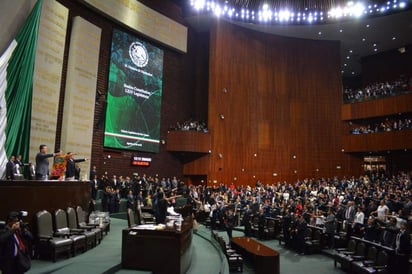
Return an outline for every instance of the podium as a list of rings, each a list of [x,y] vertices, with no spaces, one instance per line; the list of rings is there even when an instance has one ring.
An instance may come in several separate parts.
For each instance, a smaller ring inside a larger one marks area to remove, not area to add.
[[[166,228],[162,230],[140,229],[137,227],[122,230],[122,267],[128,269],[152,271],[155,274],[182,273],[186,273],[190,266],[192,255],[192,221],[191,217],[186,217],[182,223],[181,232],[174,229]]]

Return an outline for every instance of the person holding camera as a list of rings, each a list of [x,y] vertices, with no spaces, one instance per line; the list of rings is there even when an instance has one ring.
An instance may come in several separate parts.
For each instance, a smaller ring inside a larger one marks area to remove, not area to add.
[[[31,233],[26,229],[26,225],[21,220],[23,214],[18,212],[10,212],[7,218],[6,224],[0,229],[0,269],[2,274],[18,274],[23,273],[29,270],[31,266],[31,260],[29,246],[28,244],[32,237]]]

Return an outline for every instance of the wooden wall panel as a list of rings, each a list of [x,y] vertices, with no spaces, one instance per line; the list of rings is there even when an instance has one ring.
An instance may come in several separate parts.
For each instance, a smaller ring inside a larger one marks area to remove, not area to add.
[[[212,151],[209,161],[200,160],[208,170],[208,183],[216,181],[226,183],[234,181],[238,184],[254,184],[258,179],[269,183],[277,181],[301,179],[317,175],[328,176],[350,174],[359,162],[342,152],[342,136],[344,124],[341,120],[341,77],[339,67],[339,44],[335,42],[315,41],[280,37],[251,31],[220,21],[211,29],[209,75],[209,100],[208,121],[212,134]],[[185,164],[184,173],[191,173],[195,167],[200,168],[199,163]],[[224,119],[219,118],[220,114],[224,115]],[[216,157],[221,152],[222,158]]]
[[[83,182],[37,181],[0,181],[0,198],[2,202],[2,206],[0,208],[0,220],[5,220],[5,219],[10,211],[19,211],[23,210],[28,212],[28,216],[24,218],[24,221],[30,223],[32,229],[35,229],[34,224],[35,215],[38,211],[47,210],[51,213],[58,209],[66,210],[67,207],[73,207],[80,206],[87,211],[90,199],[90,186],[89,182]]]

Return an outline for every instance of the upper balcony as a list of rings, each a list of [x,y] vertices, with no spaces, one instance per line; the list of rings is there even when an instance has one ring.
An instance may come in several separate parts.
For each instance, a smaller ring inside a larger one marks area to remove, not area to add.
[[[364,119],[385,116],[397,114],[401,113],[412,112],[412,93],[400,95],[373,100],[355,103],[347,104],[343,104],[341,110],[341,114],[342,120],[346,121],[360,119]]]
[[[167,150],[171,152],[184,163],[190,162],[211,152],[211,136],[210,132],[204,132],[192,130],[175,130],[168,132],[167,141]]]
[[[412,149],[412,130],[404,130],[402,131],[393,131],[377,133],[363,134],[357,134],[347,135],[343,136],[343,148],[345,152],[366,152],[385,151],[404,150],[408,150]]]

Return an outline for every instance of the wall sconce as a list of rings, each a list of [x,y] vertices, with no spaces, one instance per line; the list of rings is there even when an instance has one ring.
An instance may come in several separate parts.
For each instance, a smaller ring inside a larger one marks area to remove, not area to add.
[[[162,139],[161,142],[162,145],[165,145],[166,144],[166,140]]]
[[[278,175],[275,171],[272,175],[275,177]]]
[[[223,156],[220,152],[218,155],[219,159],[222,159],[223,157]]]
[[[228,92],[227,88],[223,88],[222,91],[223,93],[227,93]]]
[[[226,119],[224,118],[226,117],[222,114],[219,114],[219,118],[222,120]]]

